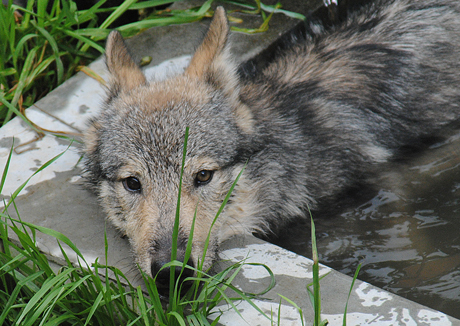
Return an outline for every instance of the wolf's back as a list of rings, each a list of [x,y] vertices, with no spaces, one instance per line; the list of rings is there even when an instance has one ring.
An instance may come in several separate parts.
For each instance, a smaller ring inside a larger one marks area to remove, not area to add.
[[[266,176],[280,181],[270,185],[265,192],[267,202],[281,202],[276,211],[284,213],[281,198],[298,198],[299,190],[310,198],[309,206],[326,199],[332,199],[345,188],[366,177],[376,164],[391,159],[404,147],[419,145],[420,141],[438,133],[442,127],[458,119],[460,98],[460,6],[457,1],[420,0],[377,1],[357,12],[351,13],[345,23],[328,31],[308,36],[305,42],[294,47],[269,65],[254,82],[248,83],[242,92],[243,101],[251,107],[258,123],[260,142],[259,169],[268,164],[267,160],[277,160],[283,172],[269,171]],[[316,27],[309,30],[320,30]]]

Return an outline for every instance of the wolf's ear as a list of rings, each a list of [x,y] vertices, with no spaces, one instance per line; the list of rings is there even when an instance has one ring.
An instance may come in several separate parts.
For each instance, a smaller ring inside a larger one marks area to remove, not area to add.
[[[234,96],[238,95],[238,78],[236,70],[236,66],[230,55],[230,48],[228,42],[229,30],[229,26],[225,10],[222,6],[216,8],[212,21],[202,43],[198,48],[191,60],[189,67],[186,69],[185,74],[194,77],[202,79],[223,91],[228,96]]]
[[[133,60],[120,33],[117,31],[112,31],[108,37],[106,45],[106,62],[108,69],[112,76],[110,83],[109,82],[111,91],[116,93],[120,90],[124,91],[128,91],[146,83],[146,78],[138,66]]]
[[[229,26],[226,13],[223,7],[220,6],[216,8],[214,16],[207,33],[202,43],[198,48],[191,60],[189,67],[185,71],[186,75],[204,80],[220,90],[227,96],[235,111],[235,115],[237,123],[243,130],[249,133],[253,131],[253,123],[252,114],[247,106],[242,103],[239,98],[240,88],[236,64],[232,59],[230,53],[230,48],[228,44]]]
[[[215,11],[214,16],[208,30],[202,43],[198,48],[192,58],[189,66],[186,71],[186,74],[195,77],[203,77],[217,68],[212,66],[225,64],[219,61],[225,60],[228,55],[229,50],[227,46],[227,42],[229,31],[229,26],[225,11],[223,7],[219,6]]]

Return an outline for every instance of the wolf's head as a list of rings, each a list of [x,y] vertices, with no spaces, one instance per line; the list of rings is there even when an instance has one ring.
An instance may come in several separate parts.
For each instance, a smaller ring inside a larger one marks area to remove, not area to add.
[[[203,248],[214,217],[236,177],[250,155],[251,135],[255,127],[249,109],[239,101],[239,87],[234,63],[230,60],[227,41],[229,28],[224,9],[219,6],[205,37],[184,73],[162,82],[148,82],[140,69],[133,61],[120,34],[114,31],[108,37],[106,49],[106,63],[112,77],[109,83],[105,105],[100,115],[91,120],[86,135],[85,176],[94,187],[110,220],[129,237],[137,262],[144,271],[153,276],[170,260],[173,229],[178,195],[185,127],[190,127],[181,197],[179,235],[177,257],[184,260],[186,244],[190,234],[193,218],[196,210],[196,223],[194,228],[192,252],[188,264],[194,266],[203,260]],[[204,267],[209,267],[215,257],[217,244],[231,235],[244,232],[254,227],[248,217],[256,201],[248,188],[249,183],[243,175],[229,205],[223,213],[212,230]],[[169,270],[156,280],[168,284]]]

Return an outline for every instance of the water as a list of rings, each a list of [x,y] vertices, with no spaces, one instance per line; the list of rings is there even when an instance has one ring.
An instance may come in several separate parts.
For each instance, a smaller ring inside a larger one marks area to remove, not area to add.
[[[359,278],[379,287],[460,319],[460,132],[456,132],[445,141],[438,143],[402,162],[389,164],[377,179],[373,181],[373,191],[366,190],[347,199],[349,206],[338,210],[335,214],[321,214],[314,216],[316,226],[319,256],[322,263],[346,274],[353,276],[358,264],[363,263]],[[271,241],[304,256],[311,257],[310,234],[310,226],[301,227],[297,224]]]

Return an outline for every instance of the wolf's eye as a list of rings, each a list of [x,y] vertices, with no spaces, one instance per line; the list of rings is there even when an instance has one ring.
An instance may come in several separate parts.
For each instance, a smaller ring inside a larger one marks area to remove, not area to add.
[[[197,173],[195,177],[195,186],[201,186],[206,184],[210,182],[213,176],[214,172],[215,171],[209,170],[202,170]]]
[[[124,178],[122,182],[124,187],[127,191],[134,192],[139,192],[141,189],[141,184],[139,180],[137,178],[133,177]]]

